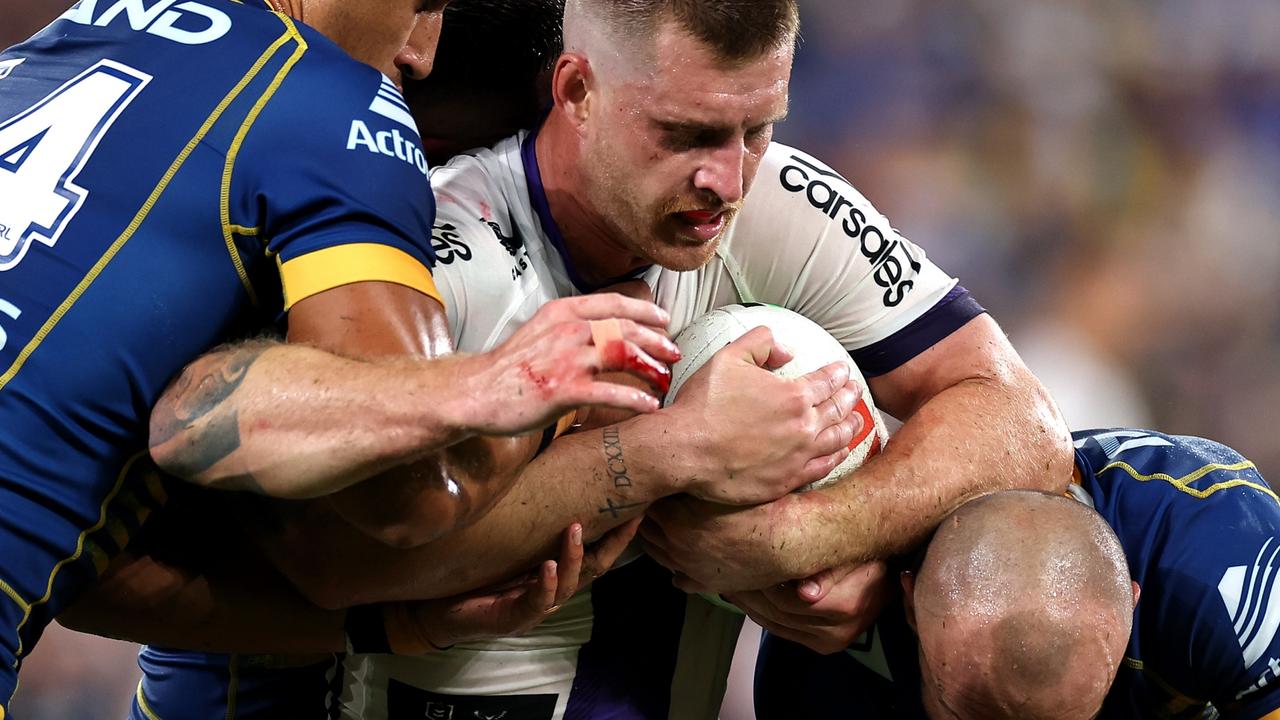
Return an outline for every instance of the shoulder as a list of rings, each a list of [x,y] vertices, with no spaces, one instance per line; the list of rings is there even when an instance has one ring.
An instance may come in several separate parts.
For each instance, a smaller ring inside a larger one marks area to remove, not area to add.
[[[1123,541],[1134,544],[1149,537],[1157,523],[1168,529],[1159,542],[1160,555],[1199,552],[1201,544],[1216,551],[1237,546],[1252,546],[1280,532],[1280,499],[1252,462],[1235,450],[1220,443],[1197,437],[1170,435],[1149,430],[1115,429],[1075,433],[1077,460],[1084,470],[1086,488],[1094,495],[1099,511],[1115,526]],[[1142,542],[1143,547],[1158,545]]]
[[[823,225],[835,221],[844,224],[846,220],[852,234],[857,235],[868,225],[868,221],[881,219],[870,203],[846,178],[826,164],[811,155],[795,148],[778,143],[772,143],[761,162],[760,169],[744,208],[744,214],[751,205],[769,209],[772,218],[778,209],[790,210],[782,219],[789,223],[808,223]]]
[[[1135,642],[1144,662],[1184,692],[1230,705],[1259,689],[1255,684],[1272,662],[1280,662],[1280,600],[1275,581],[1280,572],[1280,502],[1251,461],[1227,446],[1206,439],[1140,430],[1122,429],[1076,433],[1078,455],[1095,477],[1085,480],[1096,491],[1099,512],[1115,527],[1129,558],[1131,570],[1142,591],[1136,614]]]
[[[511,151],[518,152],[517,138],[510,138],[492,148],[470,151],[431,171],[431,181],[436,197],[437,211],[433,234],[433,248],[437,257],[436,277],[442,289],[460,310],[481,305],[503,307],[523,296],[525,289],[521,282],[529,269],[530,228],[520,219],[528,214],[526,196],[515,187]],[[459,316],[456,321],[460,324],[467,318]]]
[[[1199,437],[1171,435],[1151,430],[1125,428],[1078,432],[1074,434],[1078,458],[1096,478],[1099,490],[1106,494],[1118,493],[1127,488],[1146,488],[1153,494],[1167,499],[1172,506],[1199,512],[1220,505],[1255,504],[1267,511],[1280,513],[1280,501],[1253,463],[1234,449],[1220,443]]]
[[[395,225],[400,233],[425,236],[433,205],[427,178],[428,168],[414,120],[397,87],[381,73],[345,57],[336,57],[323,46],[306,51],[318,53],[310,63],[299,62],[283,76],[245,137],[236,159],[235,176],[239,186],[261,200],[276,219],[307,224],[307,217],[340,206],[345,214],[370,226]]]
[[[819,322],[850,350],[872,348],[873,354],[857,358],[861,368],[865,361],[878,368],[876,374],[889,371],[963,324],[972,314],[947,314],[911,342],[891,347],[873,347],[899,333],[947,298],[957,282],[928,260],[923,250],[902,237],[855,187],[830,166],[795,148],[776,143],[770,145],[738,219],[732,225],[719,254],[755,300],[780,304]]]
[[[928,266],[923,251],[899,235],[886,218],[843,176],[813,156],[791,147],[775,143],[770,146],[726,249],[736,256],[770,255],[773,262],[799,262],[820,260],[822,265],[840,276],[845,287],[851,287],[865,279],[875,286],[889,307],[897,306],[919,281],[914,278]]]
[[[468,246],[464,254],[471,255],[472,246],[496,248],[509,257],[515,253],[519,231],[515,217],[522,197],[513,192],[509,179],[510,147],[517,139],[511,138],[491,148],[479,149],[457,156],[445,165],[432,169],[430,176],[437,203],[437,236],[449,242],[463,242]]]

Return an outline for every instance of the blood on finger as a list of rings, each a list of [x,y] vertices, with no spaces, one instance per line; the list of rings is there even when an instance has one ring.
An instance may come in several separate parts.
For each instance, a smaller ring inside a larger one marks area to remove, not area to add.
[[[605,366],[633,373],[650,383],[664,395],[669,390],[672,378],[670,368],[637,351],[632,350],[632,346],[621,340],[615,340],[609,342],[601,351],[603,361]]]

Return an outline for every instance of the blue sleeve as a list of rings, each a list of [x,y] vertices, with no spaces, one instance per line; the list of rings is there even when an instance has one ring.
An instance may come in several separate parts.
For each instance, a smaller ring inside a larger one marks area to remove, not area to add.
[[[279,266],[286,309],[301,299],[344,284],[372,280],[403,284],[439,299],[429,271],[435,261],[430,237],[435,209],[419,135],[398,89],[377,71],[314,47],[291,69],[235,151],[234,178],[243,201],[230,220],[234,227],[250,224]]]

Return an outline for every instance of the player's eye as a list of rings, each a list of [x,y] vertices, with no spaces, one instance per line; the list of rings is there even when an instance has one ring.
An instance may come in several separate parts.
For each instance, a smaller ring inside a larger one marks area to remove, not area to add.
[[[706,126],[686,126],[682,125],[664,129],[662,136],[662,144],[668,149],[676,152],[697,149],[719,147],[731,136],[731,132],[721,128]]]

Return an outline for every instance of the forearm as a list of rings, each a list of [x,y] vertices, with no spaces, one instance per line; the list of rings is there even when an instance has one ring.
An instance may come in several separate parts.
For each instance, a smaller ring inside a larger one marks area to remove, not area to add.
[[[615,426],[560,437],[522,472],[512,488],[483,518],[443,540],[405,551],[381,547],[332,522],[332,516],[322,508],[310,507],[305,518],[291,518],[284,533],[264,538],[266,546],[280,568],[312,600],[330,608],[390,600],[445,597],[483,587],[527,571],[538,562],[554,557],[559,537],[570,523],[581,522],[588,542],[644,512],[649,503],[679,490],[669,447],[664,447],[661,413],[634,418]]]
[[[118,557],[101,581],[58,617],[60,624],[76,630],[141,643],[164,645],[208,652],[307,654],[336,652],[344,650],[343,611],[325,611],[306,601],[282,579],[269,573],[225,576],[198,573],[143,557]]]
[[[459,395],[459,383],[454,381],[456,358],[430,360],[402,358],[372,362],[352,360],[304,346],[258,342],[222,349],[191,364],[152,411],[151,451],[158,464],[169,472],[204,485],[234,489],[252,489],[278,497],[297,498],[315,497],[335,491],[398,465],[423,458],[467,436],[462,422],[449,413]]]
[[[1031,374],[1020,366],[1004,373],[965,380],[933,396],[905,424],[880,455],[846,479],[826,489],[787,498],[787,526],[800,526],[802,532],[788,532],[785,556],[789,578],[803,577],[840,564],[885,558],[908,551],[926,538],[943,518],[968,499],[1000,489],[1025,488],[1061,493],[1070,477],[1071,449],[1069,434],[1051,399]]]
[[[472,437],[442,451],[434,462],[418,462],[400,466],[328,496],[324,499],[336,514],[365,534],[391,547],[405,549],[417,547],[468,526],[480,519],[507,493],[520,470],[532,457],[540,440],[538,435],[510,438]]]

